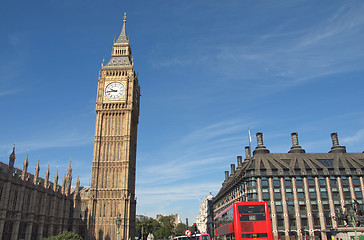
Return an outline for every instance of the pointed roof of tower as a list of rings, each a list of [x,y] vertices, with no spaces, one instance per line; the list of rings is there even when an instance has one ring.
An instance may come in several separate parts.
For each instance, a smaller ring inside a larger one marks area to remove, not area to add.
[[[111,57],[107,64],[102,64],[102,69],[128,69],[132,67],[133,65],[133,61],[131,55],[131,50],[129,45],[129,41],[126,34],[126,13],[124,13],[123,26],[120,35],[116,41],[117,42],[114,41]]]
[[[50,173],[49,167],[49,163],[48,166],[48,167],[46,171],[46,177],[47,181],[48,181]]]
[[[26,173],[29,163],[28,158],[28,154],[30,153],[27,153],[26,157],[23,163],[23,171],[25,171]]]
[[[16,158],[15,153],[15,143],[13,149],[13,150],[10,156],[9,157],[9,166],[12,167],[14,166],[15,158]]]
[[[71,159],[70,157],[69,166],[67,170],[67,174],[68,174],[72,173],[71,160]]]
[[[123,23],[122,31],[121,31],[120,35],[117,40],[116,43],[126,43],[128,44],[129,42],[127,38],[126,31],[126,12],[124,12]]]

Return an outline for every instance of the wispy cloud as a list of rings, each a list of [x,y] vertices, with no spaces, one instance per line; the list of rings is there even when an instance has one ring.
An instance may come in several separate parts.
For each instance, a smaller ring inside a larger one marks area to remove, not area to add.
[[[295,21],[271,28],[271,32],[263,32],[249,42],[225,45],[223,41],[211,51],[210,46],[199,43],[189,48],[205,49],[204,55],[202,51],[190,52],[159,61],[153,61],[160,67],[170,67],[176,65],[202,65],[203,68],[216,73],[216,81],[228,80],[242,83],[248,81],[250,89],[259,89],[261,93],[273,93],[297,86],[301,84],[335,74],[353,71],[363,70],[364,58],[364,47],[361,41],[364,37],[364,3],[357,4],[347,3],[334,11],[318,22],[311,21],[311,25],[307,24],[298,29]],[[241,23],[243,30],[245,23]]]
[[[22,140],[16,142],[17,153],[25,153],[28,149],[33,151],[38,150],[52,148],[57,148],[72,147],[83,146],[88,144],[92,144],[92,138],[88,135],[83,135],[79,133],[75,132],[70,132],[66,131],[63,133],[56,133],[47,135],[46,137],[42,136],[34,136],[34,138],[26,138]],[[4,143],[0,145],[0,156],[4,156],[9,154],[10,149],[9,148],[9,143]]]
[[[24,90],[16,89],[18,90],[10,90],[0,91],[0,97],[3,96],[15,94]]]
[[[346,144],[360,143],[358,142],[362,143],[364,139],[364,129],[362,129],[358,130],[353,136],[350,136],[342,138],[342,142]]]

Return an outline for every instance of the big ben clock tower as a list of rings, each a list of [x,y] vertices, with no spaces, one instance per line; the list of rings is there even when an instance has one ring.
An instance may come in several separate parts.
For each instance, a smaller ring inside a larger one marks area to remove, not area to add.
[[[136,206],[135,193],[136,156],[137,138],[137,131],[139,111],[140,88],[133,64],[129,42],[125,30],[126,14],[124,14],[123,25],[122,30],[120,35],[113,45],[111,58],[107,64],[103,65],[100,74],[98,81],[98,85],[96,107],[96,120],[94,150],[93,156],[90,205],[91,209],[88,226],[89,230],[90,238],[99,240],[108,239],[116,239],[117,234],[123,240],[134,239]]]

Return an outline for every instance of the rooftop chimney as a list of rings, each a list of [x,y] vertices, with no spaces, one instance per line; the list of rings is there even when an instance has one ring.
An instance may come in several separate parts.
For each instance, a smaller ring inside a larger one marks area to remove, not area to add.
[[[235,164],[231,164],[231,174],[232,176],[235,172]]]
[[[242,165],[242,156],[237,156],[237,163],[238,167]]]
[[[245,157],[246,159],[250,159],[251,157],[251,153],[250,146],[246,146],[245,149]]]
[[[225,180],[226,182],[229,178],[229,171],[225,171]]]
[[[298,133],[294,132],[292,133],[291,134],[292,142],[292,146],[289,152],[290,153],[305,153],[305,150],[301,148],[300,144],[299,146],[298,137]]]
[[[256,132],[257,145],[254,151],[253,150],[253,155],[259,153],[269,153],[270,151],[264,146],[263,141],[263,133],[259,132],[257,134]]]
[[[332,147],[330,151],[328,152],[331,153],[346,153],[346,148],[345,146],[341,146],[339,145],[338,134],[336,133],[331,133],[332,145]]]

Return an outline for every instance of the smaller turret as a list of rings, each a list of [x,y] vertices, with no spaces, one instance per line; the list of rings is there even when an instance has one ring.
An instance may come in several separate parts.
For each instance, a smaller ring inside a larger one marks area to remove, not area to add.
[[[65,187],[66,189],[66,194],[68,195],[70,194],[72,179],[72,173],[71,160],[70,158],[69,166],[67,170],[66,183],[65,181],[66,185]]]
[[[13,150],[11,154],[10,153],[9,162],[9,169],[12,169],[14,166],[16,156],[15,155],[15,143],[13,149]]]
[[[79,197],[79,190],[80,184],[79,175],[76,181],[76,185],[74,195],[74,199],[80,198]]]
[[[62,181],[62,189],[61,193],[64,194],[66,194],[66,175],[64,175],[64,177]]]
[[[54,180],[53,190],[56,191],[57,191],[58,181],[59,177],[58,172],[58,167],[55,175]]]
[[[23,169],[21,178],[24,182],[26,175],[29,163],[28,158],[28,152],[26,156],[26,157],[23,163]]]
[[[36,185],[38,185],[39,174],[40,170],[39,159],[35,169],[34,179],[33,183]]]
[[[49,178],[50,173],[49,166],[48,164],[48,167],[46,171],[44,185],[45,188],[48,188]]]

